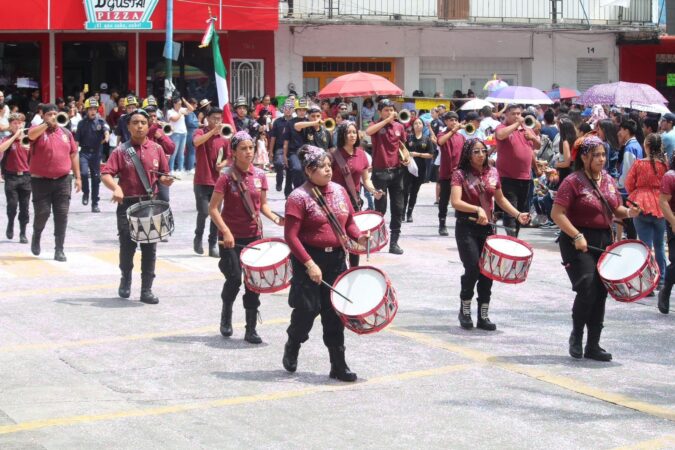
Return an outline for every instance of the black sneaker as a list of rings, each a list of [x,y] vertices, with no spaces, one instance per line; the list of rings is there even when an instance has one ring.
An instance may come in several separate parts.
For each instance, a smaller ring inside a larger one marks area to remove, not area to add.
[[[92,213],[99,213],[101,212],[99,207],[98,204],[92,204],[92,209],[91,207]]]
[[[449,236],[449,233],[446,226],[445,227],[444,225],[439,227],[439,235],[442,236]]]
[[[404,253],[403,249],[395,242],[393,243],[391,243],[389,249],[389,253],[400,255]]]

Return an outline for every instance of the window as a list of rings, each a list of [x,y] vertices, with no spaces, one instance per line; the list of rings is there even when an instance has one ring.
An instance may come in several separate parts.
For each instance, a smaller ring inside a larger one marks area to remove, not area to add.
[[[68,41],[63,43],[63,92],[66,96],[71,95],[77,98],[78,92],[82,90],[85,84],[89,84],[89,88],[92,94],[97,91],[101,83],[106,82],[110,89],[117,89],[123,94],[127,92],[128,86],[128,55],[127,42],[110,42],[104,41],[100,42]]]
[[[577,89],[583,91],[594,85],[608,82],[608,62],[606,58],[577,58]]]
[[[249,103],[253,97],[260,98],[264,93],[263,60],[253,60],[233,59],[230,66],[231,68],[230,75],[232,85],[230,91],[230,96],[233,100],[241,96],[245,97]]]
[[[462,78],[454,78],[452,79],[444,79],[443,82],[444,86],[443,93],[446,98],[452,98],[455,90],[462,91]]]
[[[437,87],[436,78],[420,78],[420,88],[424,93],[425,97],[433,97],[437,90],[436,85]]]
[[[5,102],[10,105],[18,104],[20,110],[25,112],[28,111],[28,102],[30,99],[30,91],[41,88],[40,83],[41,78],[40,69],[40,44],[35,42],[18,42],[16,43],[0,43],[0,89],[5,95]]]

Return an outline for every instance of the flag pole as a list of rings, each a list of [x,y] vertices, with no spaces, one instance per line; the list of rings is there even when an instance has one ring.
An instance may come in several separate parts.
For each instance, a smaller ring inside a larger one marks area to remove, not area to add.
[[[172,80],[173,68],[172,60],[173,56],[173,0],[167,0],[167,7],[165,45],[164,55],[166,60],[165,87],[165,91],[164,96],[166,99],[170,99],[173,93],[172,85],[173,86]]]

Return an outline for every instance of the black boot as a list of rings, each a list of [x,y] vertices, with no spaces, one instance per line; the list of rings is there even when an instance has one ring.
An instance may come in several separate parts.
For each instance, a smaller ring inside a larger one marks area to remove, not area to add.
[[[118,296],[126,299],[130,297],[130,292],[132,280],[132,271],[123,271],[121,276],[120,283],[118,290]]]
[[[289,338],[284,348],[284,353],[282,361],[284,368],[289,372],[295,372],[297,368],[298,357],[301,344],[294,342]]]
[[[14,219],[13,219],[8,222],[6,230],[6,236],[9,240],[13,239],[14,235]]]
[[[83,194],[82,199],[82,204],[86,206],[89,202],[89,198],[88,194]]]
[[[64,252],[64,242],[65,236],[60,236],[55,234],[55,254],[54,259],[57,261],[61,262],[65,262],[68,260],[67,259]]]
[[[583,342],[583,327],[581,330],[573,329],[569,339],[569,354],[574,358],[578,359],[582,358],[583,354],[582,348]]]
[[[37,232],[34,231],[34,233],[32,237],[31,248],[32,255],[39,256],[41,252],[40,241],[41,234]]]
[[[196,235],[193,241],[193,249],[197,254],[202,255],[204,252],[202,244],[202,236],[198,236]]]
[[[448,236],[449,234],[446,225],[445,220],[439,220],[439,235],[442,236]]]
[[[478,317],[476,325],[478,328],[489,331],[496,331],[496,325],[490,321],[489,316],[488,318],[489,303],[484,303],[478,302]]]
[[[252,344],[261,344],[262,340],[256,331],[256,324],[258,316],[258,312],[257,309],[246,309],[246,328],[244,340]]]
[[[156,304],[160,302],[158,298],[152,291],[152,286],[155,276],[154,274],[142,274],[141,277],[142,282],[141,291],[140,301],[147,304]]]
[[[403,249],[398,245],[398,240],[399,236],[397,235],[392,235],[391,238],[389,250],[389,253],[400,255],[404,253]]]
[[[407,217],[406,222],[411,223],[413,223],[412,211],[410,209],[407,213]]]
[[[461,327],[465,329],[473,329],[473,322],[471,316],[471,299],[466,300],[462,299],[458,316],[459,322]]]
[[[224,301],[221,313],[220,332],[223,337],[228,337],[232,336],[233,332],[232,323],[232,317],[233,303]]]
[[[218,258],[220,257],[219,250],[216,244],[211,244],[210,242],[209,247],[209,256],[214,258]]]
[[[357,377],[356,373],[351,372],[345,361],[345,348],[343,345],[338,347],[328,347],[331,367],[329,378],[337,379],[341,381],[352,382],[356,381]]]
[[[28,240],[26,236],[26,232],[27,224],[23,223],[25,224],[20,224],[20,243],[24,244],[28,243]]]
[[[658,297],[658,307],[659,311],[663,314],[669,314],[669,304],[671,292],[673,285],[674,284],[666,282],[663,287],[660,291]]]
[[[588,329],[588,336],[586,345],[584,353],[584,357],[590,359],[607,362],[612,360],[612,355],[604,350],[599,345],[600,336],[601,336],[602,325]]]

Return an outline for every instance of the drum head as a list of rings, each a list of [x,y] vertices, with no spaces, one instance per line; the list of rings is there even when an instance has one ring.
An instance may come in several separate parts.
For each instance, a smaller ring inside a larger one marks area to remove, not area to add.
[[[344,275],[334,287],[338,291],[350,299],[354,303],[349,303],[348,301],[336,294],[332,292],[332,301],[333,305],[338,312],[351,316],[357,316],[365,314],[371,311],[379,305],[384,300],[387,287],[386,279],[383,274],[374,268],[364,267],[358,267]]]
[[[128,208],[128,214],[133,217],[152,216],[159,215],[166,211],[170,209],[169,203],[162,201],[156,200],[151,201],[142,201],[133,205]]]
[[[622,256],[617,256],[609,253],[605,253],[602,262],[598,267],[598,271],[601,277],[607,280],[614,281],[619,281],[631,276],[636,275],[647,260],[649,255],[649,250],[644,244],[636,242],[630,242],[617,245],[611,251]]]
[[[354,214],[354,220],[358,228],[362,231],[366,231],[371,230],[381,225],[383,221],[383,217],[377,213],[369,212],[361,212],[363,213]]]
[[[246,249],[242,250],[240,257],[242,263],[249,267],[268,267],[276,264],[287,258],[290,254],[290,248],[284,242],[274,241],[265,241],[263,242],[253,243],[252,247],[260,249],[261,250]]]
[[[527,257],[532,255],[532,251],[525,245],[517,241],[500,237],[493,237],[485,243],[498,252],[507,255],[515,257]]]

